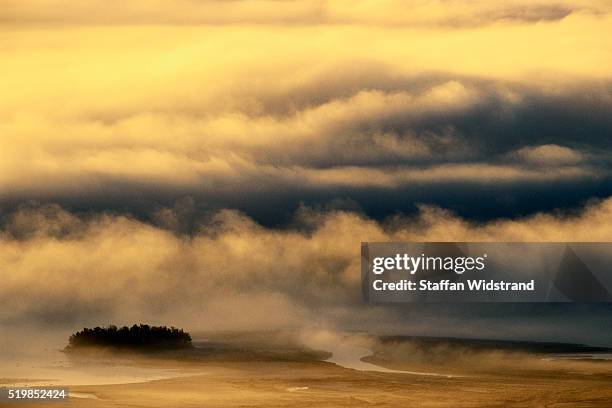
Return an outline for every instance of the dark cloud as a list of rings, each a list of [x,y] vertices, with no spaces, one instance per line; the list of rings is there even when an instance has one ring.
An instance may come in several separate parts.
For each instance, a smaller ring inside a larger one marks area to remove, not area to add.
[[[193,219],[215,210],[227,208],[239,209],[267,226],[287,224],[300,204],[325,206],[337,200],[349,200],[369,216],[379,220],[394,213],[413,213],[419,203],[437,204],[468,218],[484,220],[580,206],[592,198],[604,198],[612,194],[611,178],[612,90],[611,82],[585,82],[552,90],[538,86],[439,74],[413,77],[388,73],[376,75],[371,67],[328,88],[322,78],[334,78],[329,72],[314,77],[311,82],[281,93],[257,93],[260,104],[259,112],[240,112],[231,116],[232,130],[227,134],[214,133],[220,117],[201,120],[188,113],[183,126],[194,126],[194,134],[179,143],[163,139],[155,150],[117,149],[113,143],[80,148],[67,145],[45,160],[63,160],[64,166],[53,179],[44,182],[46,175],[14,178],[0,194],[0,201],[7,210],[30,200],[58,202],[77,211],[129,212],[145,219],[159,218],[163,222],[175,223],[156,211],[190,199]],[[125,131],[121,121],[105,128],[115,138]],[[284,101],[292,101],[292,109],[278,110]],[[101,157],[99,165],[87,158],[88,154]],[[256,95],[238,94],[237,99],[252,99]],[[158,169],[150,167],[150,160],[162,162]],[[138,169],[118,165],[124,160]],[[113,166],[113,171],[102,171],[104,166]],[[28,164],[26,171],[38,171]]]

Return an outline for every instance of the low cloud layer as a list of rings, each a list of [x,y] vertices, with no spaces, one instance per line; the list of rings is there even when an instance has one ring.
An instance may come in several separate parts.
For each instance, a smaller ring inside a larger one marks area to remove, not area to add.
[[[304,208],[296,217],[294,228],[281,230],[263,228],[244,215],[231,211],[219,212],[201,225],[197,233],[188,235],[118,215],[75,215],[56,206],[30,207],[5,216],[0,243],[0,267],[4,272],[0,295],[5,306],[0,313],[1,324],[40,325],[51,328],[141,320],[173,323],[199,329],[252,329],[324,327],[364,330],[396,331],[417,334],[467,334],[466,327],[492,337],[495,327],[503,331],[504,324],[525,326],[524,336],[578,336],[571,327],[577,315],[586,324],[607,324],[606,311],[595,305],[592,310],[572,309],[553,331],[549,325],[558,318],[553,308],[539,307],[540,321],[521,320],[527,308],[518,305],[515,312],[475,306],[449,309],[434,305],[402,310],[363,305],[360,293],[359,241],[434,241],[438,240],[509,241],[609,241],[612,228],[612,200],[607,200],[590,206],[574,216],[540,214],[529,218],[474,224],[440,209],[423,207],[418,216],[390,219],[383,224],[350,212],[320,212]],[[181,215],[168,209],[164,221]],[[406,321],[419,316],[429,316],[420,323]],[[599,329],[592,334],[594,340],[601,341]]]

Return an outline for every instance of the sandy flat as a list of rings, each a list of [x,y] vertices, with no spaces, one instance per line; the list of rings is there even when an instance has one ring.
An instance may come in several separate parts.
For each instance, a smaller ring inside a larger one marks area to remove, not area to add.
[[[337,340],[321,348],[337,353],[322,353],[266,341],[231,343],[232,347],[227,346],[228,338],[224,346],[215,343],[206,348],[196,349],[194,355],[182,354],[156,358],[130,357],[113,361],[122,366],[129,364],[142,370],[171,370],[181,374],[175,377],[128,384],[73,385],[69,387],[74,396],[68,402],[54,403],[53,407],[211,407],[360,407],[365,406],[388,407],[612,407],[612,361],[596,360],[562,360],[546,358],[543,354],[510,351],[489,347],[482,349],[445,342],[426,346],[410,340],[366,343],[361,339],[354,343]],[[39,403],[20,403],[19,407],[41,407]],[[366,356],[368,346],[375,354]],[[441,372],[445,375],[428,375]],[[326,347],[333,343],[335,348]]]
[[[584,407],[612,407],[612,382],[609,374],[579,374],[555,373],[514,376],[500,376],[444,378],[404,374],[356,371],[339,367],[329,363],[252,362],[248,363],[228,363],[207,364],[207,374],[133,384],[70,387],[72,391],[89,398],[73,398],[67,403],[60,403],[54,406],[89,407],[334,407],[370,406],[473,407],[509,406]],[[18,404],[22,407],[41,405],[37,404]]]

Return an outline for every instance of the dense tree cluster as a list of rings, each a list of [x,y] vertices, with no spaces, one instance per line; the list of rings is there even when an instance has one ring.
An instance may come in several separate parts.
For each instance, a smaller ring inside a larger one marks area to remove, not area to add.
[[[192,347],[190,333],[183,330],[172,327],[160,326],[150,326],[145,324],[135,325],[130,327],[124,326],[119,328],[113,325],[104,328],[100,327],[90,328],[86,328],[71,335],[69,339],[69,343],[66,349],[71,350],[78,348],[95,346],[138,349],[171,349]]]

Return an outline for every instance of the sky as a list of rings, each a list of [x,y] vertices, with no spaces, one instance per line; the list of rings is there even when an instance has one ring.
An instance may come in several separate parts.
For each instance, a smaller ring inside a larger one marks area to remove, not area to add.
[[[344,325],[362,318],[365,326],[382,321],[393,327],[407,312],[364,308],[359,298],[359,242],[379,240],[548,241],[609,241],[612,237],[612,46],[612,7],[608,1],[355,0],[351,1],[255,0],[126,0],[120,1],[0,0],[0,268],[3,273],[1,322],[68,326],[134,319],[172,320],[197,328],[275,327],[317,321],[327,325]],[[524,318],[534,310],[522,310],[512,325],[495,320],[496,312],[451,311],[431,306],[409,331],[438,334],[441,326],[451,334],[516,332],[517,326],[536,337],[571,337],[571,332],[555,329],[558,310],[542,310],[551,326]],[[612,324],[609,308],[567,310],[580,316],[579,333],[593,333]]]

